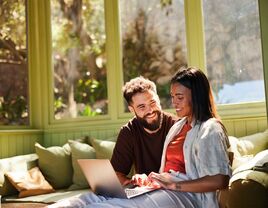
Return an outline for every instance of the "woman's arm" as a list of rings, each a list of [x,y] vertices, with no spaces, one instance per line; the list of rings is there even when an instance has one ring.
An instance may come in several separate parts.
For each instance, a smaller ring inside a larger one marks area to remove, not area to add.
[[[178,191],[187,192],[210,192],[215,191],[219,189],[223,189],[227,187],[229,182],[229,176],[220,174],[212,176],[206,176],[198,179],[192,180],[187,181],[173,182],[169,173],[158,174],[154,173],[149,175],[151,176],[150,177],[157,182],[164,188]]]

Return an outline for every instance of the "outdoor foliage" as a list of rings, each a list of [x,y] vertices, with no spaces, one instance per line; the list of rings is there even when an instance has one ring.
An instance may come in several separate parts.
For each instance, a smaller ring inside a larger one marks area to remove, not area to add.
[[[104,25],[104,8],[103,1],[97,0],[84,1],[80,0],[71,1],[51,0],[52,20],[52,37],[54,72],[54,99],[55,118],[57,119],[81,116],[93,116],[107,113],[106,61],[105,54],[105,41],[106,39]]]
[[[23,0],[1,0],[0,3],[0,74],[0,124],[5,125],[19,124],[22,125],[28,124],[29,120],[28,115],[28,82],[27,59],[26,36],[26,24],[25,5]]]
[[[122,15],[121,21],[123,29],[122,35],[123,49],[123,63],[124,81],[129,81],[130,79],[141,75],[155,82],[161,102],[163,108],[170,108],[171,106],[169,88],[169,83],[170,79],[179,67],[187,65],[185,39],[185,27],[183,13],[179,13],[183,10],[183,4],[181,4],[177,1],[165,0],[152,0],[145,2],[139,0],[137,1],[128,1],[127,3],[123,1],[121,7],[127,11],[131,10],[133,11]],[[133,18],[129,18],[132,14]]]
[[[54,115],[56,119],[73,118],[83,116],[89,116],[104,115],[108,113],[107,77],[106,61],[106,40],[104,12],[104,0],[51,0],[51,10],[53,75]],[[127,5],[127,11],[132,8],[132,4],[136,6],[137,11],[130,21],[121,20],[120,24],[124,26],[122,36],[123,71],[125,82],[136,76],[143,75],[156,83],[163,108],[171,107],[169,92],[169,80],[179,66],[187,65],[185,33],[179,29],[185,30],[184,13],[180,12],[179,17],[175,16],[178,7],[183,10],[184,2],[179,0],[131,0],[125,1],[118,1]],[[209,78],[216,96],[226,83],[232,85],[238,82],[263,79],[262,68],[258,14],[256,11],[257,1],[247,0],[235,1],[203,0],[206,43],[207,69]],[[0,120],[0,124],[7,125],[29,125],[28,81],[25,0],[0,0]],[[166,24],[161,21],[167,19]],[[127,18],[130,13],[126,13]]]

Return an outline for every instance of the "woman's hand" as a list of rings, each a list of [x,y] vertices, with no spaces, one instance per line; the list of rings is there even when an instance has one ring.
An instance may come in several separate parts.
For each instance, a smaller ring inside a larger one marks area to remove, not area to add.
[[[135,174],[132,178],[132,183],[135,185],[142,186],[146,186],[152,188],[160,188],[160,186],[156,181],[150,180],[152,179],[145,174]]]
[[[151,181],[155,182],[161,186],[162,187],[166,189],[175,190],[179,191],[180,190],[180,186],[178,182],[173,182],[171,178],[171,175],[168,173],[162,173],[160,174],[152,172],[148,177]]]
[[[146,186],[148,182],[148,176],[145,174],[136,174],[132,176],[132,183],[135,185],[142,186]]]

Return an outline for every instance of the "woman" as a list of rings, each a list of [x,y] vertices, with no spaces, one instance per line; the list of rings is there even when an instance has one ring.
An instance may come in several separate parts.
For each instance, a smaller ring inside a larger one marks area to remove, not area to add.
[[[133,178],[134,183],[141,184],[157,184],[164,188],[130,199],[109,198],[89,193],[68,201],[70,207],[165,207],[169,208],[176,207],[194,208],[198,207],[207,208],[217,208],[218,204],[216,195],[216,191],[227,187],[231,173],[230,164],[227,151],[229,144],[227,135],[224,127],[217,117],[215,106],[210,86],[207,78],[201,70],[192,67],[180,69],[171,80],[171,98],[177,114],[181,118],[170,130],[165,141],[159,173],[151,173],[147,179],[140,175],[135,175]],[[56,204],[52,207],[61,207]],[[63,207],[67,207],[66,203]]]
[[[216,195],[216,190],[225,188],[228,184],[229,178],[231,174],[231,170],[230,163],[227,151],[229,144],[225,129],[221,122],[218,120],[212,93],[208,80],[203,72],[194,68],[180,69],[171,81],[171,98],[177,114],[182,119],[171,128],[165,142],[160,169],[160,173],[165,169],[167,156],[165,156],[168,148],[175,136],[186,126],[190,124],[191,128],[187,133],[183,147],[183,151],[186,175],[192,180],[177,182],[173,182],[170,178],[170,174],[156,174],[154,173],[150,176],[159,183],[163,188],[184,192],[193,192],[200,207],[218,207]]]

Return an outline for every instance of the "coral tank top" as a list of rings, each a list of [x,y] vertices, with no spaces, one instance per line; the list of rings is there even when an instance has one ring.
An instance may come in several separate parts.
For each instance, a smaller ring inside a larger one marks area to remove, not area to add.
[[[166,162],[164,170],[164,172],[168,172],[171,169],[175,171],[180,171],[178,172],[186,173],[185,168],[184,156],[183,151],[183,146],[187,132],[191,129],[191,127],[187,122],[183,127],[181,131],[177,134],[169,144],[167,148],[166,155]]]

